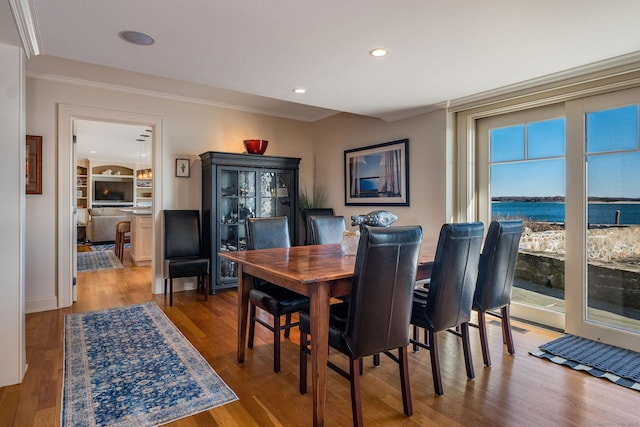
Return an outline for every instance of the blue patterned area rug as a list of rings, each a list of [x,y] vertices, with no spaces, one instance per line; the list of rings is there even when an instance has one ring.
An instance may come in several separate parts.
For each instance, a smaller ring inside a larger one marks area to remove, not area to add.
[[[640,391],[640,354],[632,351],[568,334],[555,340],[540,346],[539,350],[530,352],[534,356],[547,359],[555,363],[564,365],[576,370],[584,371],[596,377],[605,378],[619,385]]]
[[[77,272],[124,268],[123,264],[115,254],[113,251],[99,251],[97,252],[77,252]]]
[[[238,400],[234,393],[159,308],[154,302],[83,313],[65,315],[64,360],[64,374],[61,421],[62,427],[81,426],[157,426]]]
[[[110,243],[106,244],[93,244],[89,246],[90,250],[95,251],[104,251],[109,250],[114,251],[115,247],[115,243]],[[130,243],[125,243],[124,247],[126,248],[124,249],[130,249]]]

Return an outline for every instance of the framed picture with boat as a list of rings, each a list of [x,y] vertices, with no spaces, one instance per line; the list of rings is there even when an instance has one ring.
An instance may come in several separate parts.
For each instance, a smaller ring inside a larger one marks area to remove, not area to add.
[[[345,205],[380,206],[409,206],[409,139],[393,141],[344,151],[344,163]]]

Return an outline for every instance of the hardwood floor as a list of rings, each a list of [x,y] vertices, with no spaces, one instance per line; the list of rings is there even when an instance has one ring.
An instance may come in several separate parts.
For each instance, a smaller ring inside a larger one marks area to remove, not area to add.
[[[256,346],[247,352],[245,364],[236,363],[236,292],[231,290],[212,296],[205,302],[202,294],[191,292],[176,293],[173,308],[162,295],[150,295],[150,270],[147,266],[78,273],[78,301],[70,308],[26,315],[28,371],[22,384],[0,388],[0,426],[56,426],[60,424],[63,353],[63,319],[65,314],[93,310],[149,301],[155,301],[239,397],[239,401],[174,422],[172,426],[293,426],[311,425],[312,396],[298,393],[298,334],[293,330],[291,340],[284,340],[282,350],[282,371],[276,375],[272,369],[272,334],[259,326],[256,331]],[[441,333],[441,356],[444,396],[434,396],[428,351],[408,354],[414,414],[409,418],[403,414],[397,365],[383,356],[381,367],[373,367],[370,359],[365,361],[362,389],[364,422],[369,426],[460,426],[495,425],[503,426],[544,425],[638,425],[639,419],[640,393],[528,355],[528,351],[556,337],[557,333],[514,321],[514,325],[527,329],[526,333],[515,332],[516,355],[511,356],[503,349],[499,326],[492,325],[488,327],[493,367],[483,368],[477,330],[472,329],[472,345],[476,378],[467,381],[460,340],[451,334]],[[329,370],[327,381],[327,426],[352,425],[349,382]],[[131,267],[128,251],[125,251],[125,265]],[[340,361],[340,355],[331,355],[331,359]]]

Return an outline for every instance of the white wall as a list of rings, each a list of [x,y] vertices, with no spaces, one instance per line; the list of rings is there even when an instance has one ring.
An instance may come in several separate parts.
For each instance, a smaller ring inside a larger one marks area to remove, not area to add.
[[[344,150],[401,139],[409,137],[410,207],[389,207],[399,218],[397,225],[418,224],[423,226],[426,236],[436,237],[442,223],[450,217],[447,174],[446,164],[451,160],[451,136],[447,130],[450,117],[442,110],[391,123],[355,115],[341,114],[313,124],[145,95],[119,90],[108,90],[97,86],[73,84],[42,78],[27,78],[27,133],[43,135],[43,195],[27,199],[26,248],[27,252],[25,285],[27,312],[57,308],[56,297],[56,226],[55,222],[57,169],[55,145],[56,137],[56,104],[64,104],[158,116],[162,118],[162,178],[154,171],[155,179],[161,180],[161,209],[201,209],[201,168],[199,154],[206,151],[243,152],[242,140],[252,138],[268,139],[270,144],[266,154],[301,157],[300,184],[311,190],[314,180],[314,161],[317,181],[329,190],[329,203],[337,213],[348,217],[381,208],[370,206],[344,207]],[[174,177],[175,158],[191,158],[191,177],[187,179]],[[160,242],[160,227],[156,225],[156,242]]]
[[[383,209],[389,210],[398,216],[397,225],[422,225],[425,236],[437,237],[441,226],[451,214],[447,209],[446,166],[450,159],[446,149],[452,144],[452,135],[447,134],[447,123],[448,117],[444,109],[412,118],[389,123],[376,119],[347,114],[342,114],[325,119],[315,124],[313,130],[316,161],[316,182],[329,189],[329,207],[333,207],[336,214],[344,215],[349,225],[351,215],[363,214],[374,210]],[[410,207],[344,206],[344,150],[352,149],[380,143],[389,142],[405,138],[409,138],[409,169]]]
[[[0,269],[2,276],[0,283],[0,376],[0,387],[21,382],[26,368],[24,311],[25,313],[24,288],[24,267],[25,251],[24,247],[25,171],[25,125],[24,92],[25,83],[23,54],[20,48],[0,44],[0,131],[2,136],[0,146],[0,194],[2,194],[2,207],[0,211]]]
[[[309,123],[254,114],[116,90],[107,90],[93,86],[72,84],[51,80],[28,78],[26,99],[27,109],[27,134],[43,135],[43,195],[27,198],[26,248],[27,252],[25,286],[27,312],[38,311],[57,308],[56,257],[57,242],[55,218],[57,194],[56,183],[58,174],[56,155],[56,105],[62,104],[136,113],[162,117],[162,167],[161,178],[154,170],[154,179],[160,180],[162,209],[201,209],[201,178],[199,154],[206,151],[243,152],[243,139],[257,138],[270,140],[267,155],[301,157],[301,179],[311,181],[312,167],[308,161],[312,156],[312,137]],[[190,178],[175,178],[174,173],[175,161],[178,157],[192,159]],[[161,242],[160,227],[156,227],[156,242]]]

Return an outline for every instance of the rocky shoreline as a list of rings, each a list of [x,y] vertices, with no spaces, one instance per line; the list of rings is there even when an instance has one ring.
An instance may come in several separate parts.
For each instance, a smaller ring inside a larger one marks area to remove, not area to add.
[[[624,270],[640,272],[640,226],[628,226],[624,227],[618,227],[596,228],[588,230],[587,243],[588,262],[591,264]],[[520,251],[528,254],[549,256],[554,258],[563,259],[566,252],[565,243],[565,233],[563,229],[547,229],[543,231],[533,231],[532,228],[539,228],[539,226],[530,227],[526,225],[521,238]]]

